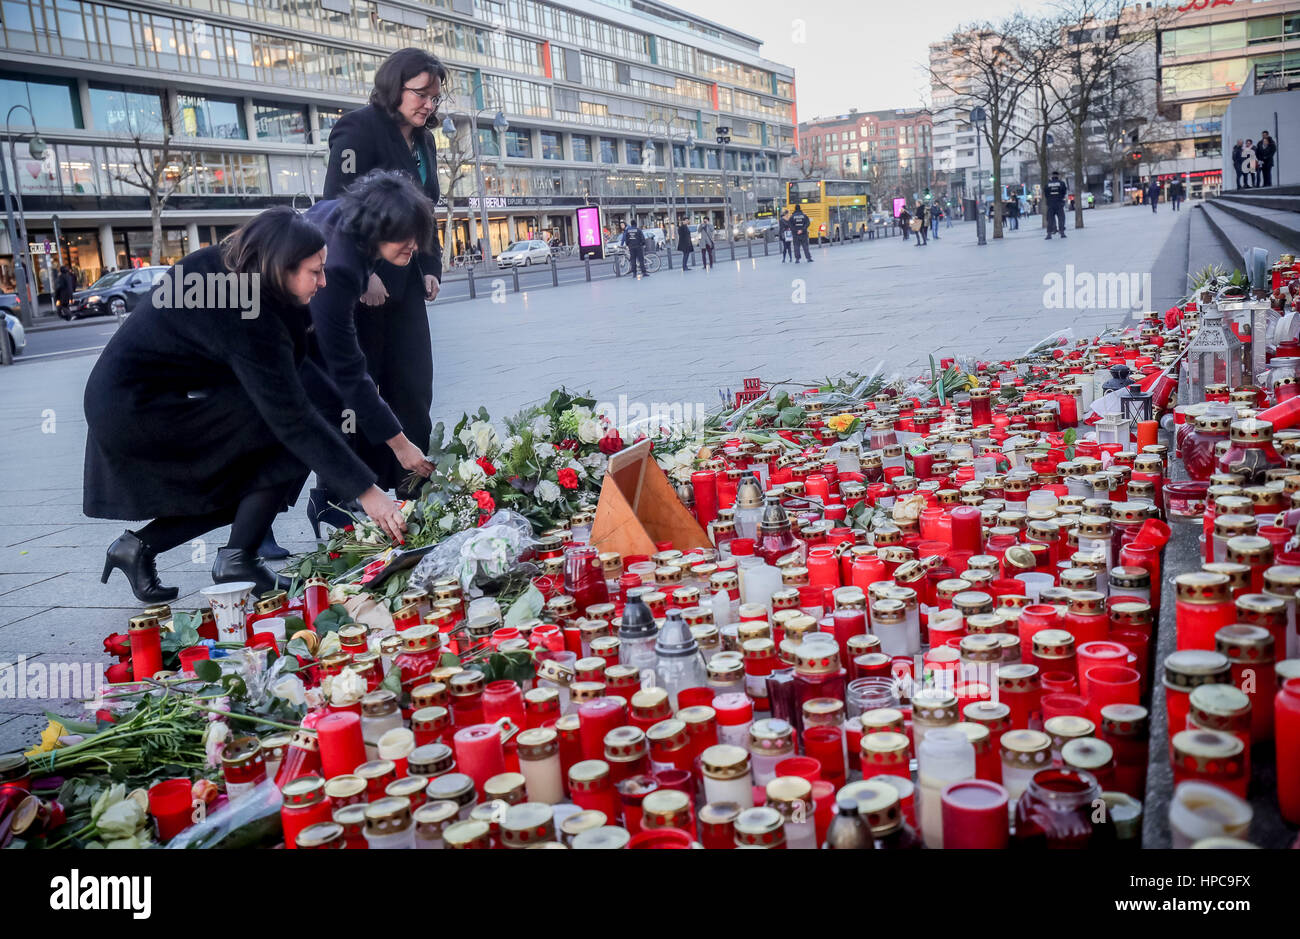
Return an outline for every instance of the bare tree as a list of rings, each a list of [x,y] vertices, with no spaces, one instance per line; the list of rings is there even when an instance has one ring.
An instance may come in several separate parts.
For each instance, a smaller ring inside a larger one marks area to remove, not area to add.
[[[441,191],[446,203],[446,214],[444,248],[444,259],[455,244],[454,225],[454,198],[457,187],[461,180],[468,178],[473,171],[472,143],[469,137],[470,130],[466,127],[447,139],[447,145],[440,149],[439,181]]]
[[[1025,96],[1031,92],[1036,79],[1033,60],[1025,55],[1025,46],[1032,41],[1032,21],[1022,13],[1016,13],[995,24],[987,21],[960,28],[947,39],[951,55],[963,61],[965,68],[950,72],[946,69],[930,69],[932,83],[948,90],[956,96],[958,107],[969,111],[979,108],[984,111],[985,121],[975,123],[978,133],[988,145],[991,156],[993,179],[1001,180],[1003,159],[1025,141],[1025,133],[1016,127],[1016,117]],[[1003,238],[1003,203],[994,195],[994,238]]]
[[[1156,6],[1145,9],[1122,0],[1058,0],[1056,7],[1065,25],[1062,31],[1063,62],[1051,87],[1065,123],[1070,126],[1074,143],[1073,162],[1076,194],[1075,207],[1075,229],[1084,227],[1082,190],[1086,185],[1084,151],[1089,132],[1104,101],[1117,98],[1127,86],[1148,80],[1138,66],[1141,58],[1152,47],[1158,26],[1169,19],[1171,8]]]
[[[1033,75],[1029,96],[1032,124],[1029,140],[1034,150],[1039,188],[1046,186],[1049,176],[1049,166],[1055,162],[1052,151],[1060,136],[1061,111],[1050,89],[1050,82],[1061,66],[1062,50],[1059,41],[1060,17],[1040,17],[1027,23],[1022,53]],[[1048,226],[1046,199],[1041,199],[1039,206],[1040,222],[1045,230]]]
[[[110,164],[109,175],[122,184],[142,191],[149,199],[151,231],[150,264],[160,264],[162,253],[162,215],[170,198],[198,172],[193,152],[176,148],[174,141],[175,131],[181,120],[178,111],[162,112],[142,120],[133,108],[127,107],[129,129],[123,136],[120,149],[128,151],[127,161],[117,164]]]

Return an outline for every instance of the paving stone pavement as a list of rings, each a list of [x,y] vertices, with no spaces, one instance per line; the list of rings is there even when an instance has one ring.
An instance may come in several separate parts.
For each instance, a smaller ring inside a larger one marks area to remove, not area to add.
[[[877,362],[909,376],[926,367],[928,352],[986,357],[1017,355],[1050,332],[1069,326],[1088,334],[1121,319],[1121,310],[1044,309],[1044,276],[1067,272],[1149,274],[1166,244],[1181,231],[1175,215],[1115,207],[1085,212],[1086,228],[1047,242],[1035,219],[985,247],[975,246],[973,225],[959,223],[923,248],[893,238],[813,250],[814,264],[782,265],[776,256],[731,262],[720,257],[714,271],[662,271],[642,281],[627,279],[546,289],[430,308],[436,367],[434,419],[452,422],[483,404],[498,421],[561,385],[612,400],[716,403],[718,387],[740,388],[744,376],[813,381],[848,371],[868,372]],[[80,508],[85,426],[81,399],[93,356],[45,359],[0,372],[0,666],[24,658],[29,668],[72,662],[107,665],[101,641],[139,608],[120,573],[99,584],[105,549],[126,525],[82,516]],[[68,712],[67,696],[4,700],[0,682],[0,752],[30,745],[45,722],[42,711]],[[197,607],[214,551],[225,541],[225,531],[210,534],[202,558],[188,545],[159,557],[164,582],[181,588],[176,607]],[[293,551],[313,545],[303,513],[295,510],[276,522],[277,537]],[[1174,266],[1157,278],[1175,293],[1185,273]]]

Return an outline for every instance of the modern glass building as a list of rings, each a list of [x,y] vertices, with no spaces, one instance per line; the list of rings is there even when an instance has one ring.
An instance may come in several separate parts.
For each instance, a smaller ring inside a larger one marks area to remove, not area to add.
[[[1161,159],[1155,168],[1163,180],[1178,174],[1187,174],[1192,196],[1216,194],[1222,186],[1222,146],[1231,147],[1234,140],[1221,145],[1222,119],[1228,105],[1241,90],[1253,68],[1257,80],[1268,82],[1271,88],[1300,87],[1300,9],[1294,0],[1188,0],[1177,7],[1178,15],[1158,36],[1158,111],[1166,122],[1156,140]]]
[[[6,158],[11,144],[30,244],[57,239],[58,255],[86,284],[108,268],[147,264],[150,250],[150,190],[169,193],[164,215],[163,263],[220,238],[249,216],[272,204],[307,205],[322,192],[328,131],[345,111],[365,104],[375,71],[387,54],[404,46],[423,46],[444,59],[451,71],[453,98],[442,105],[459,127],[452,141],[436,131],[444,182],[453,179],[449,249],[472,242],[478,195],[468,132],[476,118],[494,249],[531,232],[553,234],[573,244],[573,209],[599,203],[611,228],[633,213],[653,224],[666,219],[669,205],[721,223],[725,189],[752,192],[732,204],[755,207],[776,195],[779,153],[789,154],[795,139],[794,70],[761,57],[759,40],[652,0],[164,0],[0,0],[0,113],[9,117]],[[13,247],[0,227],[0,289],[13,289]],[[55,257],[36,256],[44,292]],[[34,132],[48,145],[38,160],[28,150]],[[725,151],[715,143],[719,126],[731,129]],[[492,125],[499,110],[510,124],[500,133]]]

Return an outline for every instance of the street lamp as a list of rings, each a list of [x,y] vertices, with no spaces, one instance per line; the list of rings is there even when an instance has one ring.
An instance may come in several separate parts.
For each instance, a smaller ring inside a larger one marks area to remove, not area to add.
[[[976,210],[977,244],[982,245],[986,244],[983,216],[982,191],[983,187],[982,168],[982,149],[979,130],[977,126],[975,145],[977,160],[977,206]],[[976,106],[970,111],[970,122],[975,125],[983,125],[986,119],[986,113],[984,107]]]
[[[718,125],[716,129],[716,140],[720,147],[720,165],[722,172],[723,193],[726,228],[731,246],[732,256],[734,260],[735,245],[734,247],[735,237],[728,187],[726,160],[726,144],[731,142],[730,127]]]
[[[15,260],[16,293],[24,301],[20,310],[20,319],[25,326],[31,326],[36,304],[36,286],[28,244],[28,237],[21,195],[20,178],[17,170],[15,141],[10,126],[12,115],[15,110],[26,111],[32,124],[32,134],[28,146],[28,152],[32,159],[41,160],[47,151],[47,144],[40,138],[32,111],[23,104],[16,104],[6,113],[5,136],[9,151],[9,164],[13,177],[12,190],[9,184],[2,157],[0,157],[0,184],[5,202],[7,230]],[[17,227],[15,223],[13,206],[15,202],[17,207]]]
[[[478,121],[484,111],[490,110],[490,106],[486,105],[472,112],[467,110],[463,112],[471,121],[471,144],[479,196],[479,238],[482,257],[486,267],[493,259],[491,244],[488,211],[486,200],[487,196],[483,173],[478,132]],[[502,110],[498,110],[492,122],[493,129],[499,134],[508,129],[509,123]],[[454,137],[456,133],[456,126],[449,113],[442,122],[442,131],[449,137]],[[484,85],[479,81],[470,91],[471,95],[484,89]],[[448,193],[449,205],[453,195]]]

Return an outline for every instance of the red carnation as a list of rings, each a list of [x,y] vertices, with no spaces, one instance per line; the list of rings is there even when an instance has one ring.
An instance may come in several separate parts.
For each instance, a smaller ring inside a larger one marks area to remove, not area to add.
[[[624,448],[624,443],[621,437],[616,430],[610,429],[598,442],[598,447],[601,452],[608,456],[620,451]]]
[[[476,460],[477,465],[482,468],[487,477],[491,477],[497,472],[497,468],[489,460],[484,457],[481,457]]]
[[[570,468],[563,468],[558,471],[557,476],[559,485],[568,489],[576,489],[578,486],[578,478],[576,472]]]
[[[572,451],[576,451],[579,444],[578,440],[573,438],[566,438],[559,443],[559,448]]]
[[[491,494],[484,490],[479,490],[473,493],[473,497],[478,505],[481,512],[490,514],[495,511],[496,506]]]

